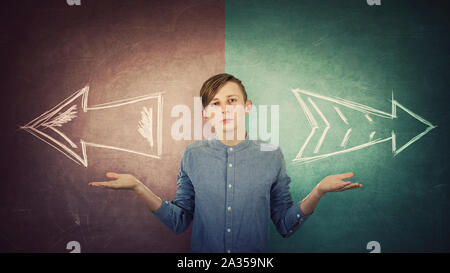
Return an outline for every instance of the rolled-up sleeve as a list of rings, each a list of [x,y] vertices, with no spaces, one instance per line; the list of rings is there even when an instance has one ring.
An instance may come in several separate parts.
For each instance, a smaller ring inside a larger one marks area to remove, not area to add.
[[[297,231],[308,218],[310,216],[305,216],[300,207],[301,201],[296,203],[293,202],[291,194],[289,190],[289,185],[291,181],[290,177],[286,173],[285,160],[280,148],[276,150],[277,154],[277,160],[280,160],[280,169],[276,181],[272,184],[270,201],[271,205],[271,218],[278,232],[285,238],[289,237]]]
[[[166,225],[172,231],[177,234],[184,232],[188,227],[193,218],[195,203],[195,195],[194,188],[186,170],[187,151],[185,148],[181,161],[180,171],[177,176],[177,189],[175,197],[173,201],[163,200],[160,208],[152,213]]]

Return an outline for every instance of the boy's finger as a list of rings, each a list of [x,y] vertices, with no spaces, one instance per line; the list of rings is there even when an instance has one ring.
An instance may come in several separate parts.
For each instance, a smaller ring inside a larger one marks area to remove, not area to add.
[[[339,192],[348,190],[352,188],[353,186],[354,185],[349,185],[347,186],[346,186],[336,191],[338,191]]]
[[[351,184],[351,182],[349,181],[344,181],[340,183],[338,184],[340,185],[338,185],[336,190],[339,191],[343,190],[345,188],[350,186]]]
[[[346,179],[350,178],[354,176],[354,173],[353,172],[349,172],[347,173],[339,174],[336,176],[340,179]]]
[[[103,187],[107,187],[109,186],[109,182],[91,182],[87,184],[91,186]]]
[[[362,187],[362,185],[358,183],[353,183],[351,184],[346,186],[340,190],[338,191],[343,191],[351,189],[358,188]]]
[[[351,184],[351,182],[349,181],[339,181],[335,184],[338,185],[335,187],[340,188],[342,188],[347,186]]]
[[[117,178],[115,179],[119,178],[119,174],[112,172],[107,172],[106,175],[107,177],[112,178]]]

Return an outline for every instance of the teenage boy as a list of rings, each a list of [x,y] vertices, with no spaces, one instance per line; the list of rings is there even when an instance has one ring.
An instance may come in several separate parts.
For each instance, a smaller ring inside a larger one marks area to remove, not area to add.
[[[361,184],[342,181],[353,176],[352,172],[327,176],[315,186],[311,192],[300,202],[294,203],[289,192],[290,177],[286,174],[285,161],[281,149],[267,142],[251,139],[245,130],[245,115],[250,112],[252,104],[241,81],[230,74],[223,73],[211,77],[202,86],[200,91],[203,107],[202,114],[206,122],[210,123],[214,130],[214,137],[192,143],[185,148],[181,161],[181,166],[177,178],[177,189],[175,197],[172,201],[163,200],[132,175],[108,172],[106,176],[115,180],[89,183],[89,185],[114,189],[128,189],[138,193],[152,213],[170,229],[177,234],[184,232],[193,219],[190,252],[269,252],[269,242],[270,218],[278,231],[284,237],[288,237],[295,233],[313,212],[321,197],[328,192],[338,192],[351,189],[360,188]]]

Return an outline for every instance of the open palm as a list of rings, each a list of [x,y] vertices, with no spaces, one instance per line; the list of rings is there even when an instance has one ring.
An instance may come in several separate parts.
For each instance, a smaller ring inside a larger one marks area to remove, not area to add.
[[[326,177],[317,185],[319,192],[323,194],[329,192],[338,192],[362,187],[362,185],[358,183],[353,183],[349,181],[343,181],[343,179],[347,179],[352,177],[354,176],[353,172],[349,172],[349,173],[330,175]]]
[[[109,178],[115,179],[113,180],[98,182],[92,182],[88,183],[88,185],[98,187],[103,187],[113,189],[125,189],[132,190],[136,188],[140,183],[133,175],[129,174],[119,174],[111,172],[107,172],[106,175]]]

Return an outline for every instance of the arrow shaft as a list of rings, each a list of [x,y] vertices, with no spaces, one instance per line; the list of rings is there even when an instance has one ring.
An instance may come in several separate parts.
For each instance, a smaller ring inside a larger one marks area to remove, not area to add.
[[[98,104],[93,106],[85,106],[84,110],[85,112],[89,110],[97,110],[106,109],[110,108],[123,106],[129,104],[131,104],[146,100],[151,99],[159,98],[162,94],[163,93],[155,93],[151,95],[147,95],[121,100],[115,101],[102,104]],[[87,101],[87,94],[85,97]]]
[[[82,104],[84,112],[90,111],[101,110],[118,107],[130,104],[132,104],[151,99],[157,99],[157,124],[156,128],[157,140],[157,156],[139,152],[128,149],[119,148],[112,146],[97,144],[95,144],[95,148],[96,147],[112,149],[123,151],[130,152],[137,154],[151,157],[155,158],[159,158],[162,153],[162,140],[163,108],[163,103],[162,94],[165,92],[158,92],[146,95],[120,100],[110,102],[96,105],[92,106],[87,106],[88,92],[86,91],[83,96]],[[89,143],[93,144],[95,143],[89,142],[85,142],[86,144]],[[153,143],[153,138],[150,142]]]
[[[349,152],[361,149],[380,143],[392,140],[392,136],[384,139],[379,139],[366,143],[343,150],[316,156],[304,158],[297,158],[293,160],[294,162],[307,163],[314,161],[331,156],[335,155]]]
[[[298,94],[295,94],[299,92],[309,96],[315,97],[320,99],[332,102],[364,113],[371,114],[385,118],[387,118],[391,119],[395,117],[391,114],[384,112],[368,106],[347,100],[342,99],[338,97],[333,98],[317,94],[314,93],[309,91],[297,89],[293,89],[295,95],[298,96]]]
[[[83,142],[85,146],[89,146],[93,147],[109,149],[125,152],[132,153],[143,156],[159,159],[161,158],[160,156],[144,153],[128,149],[119,147],[106,145],[89,142],[81,141]]]

